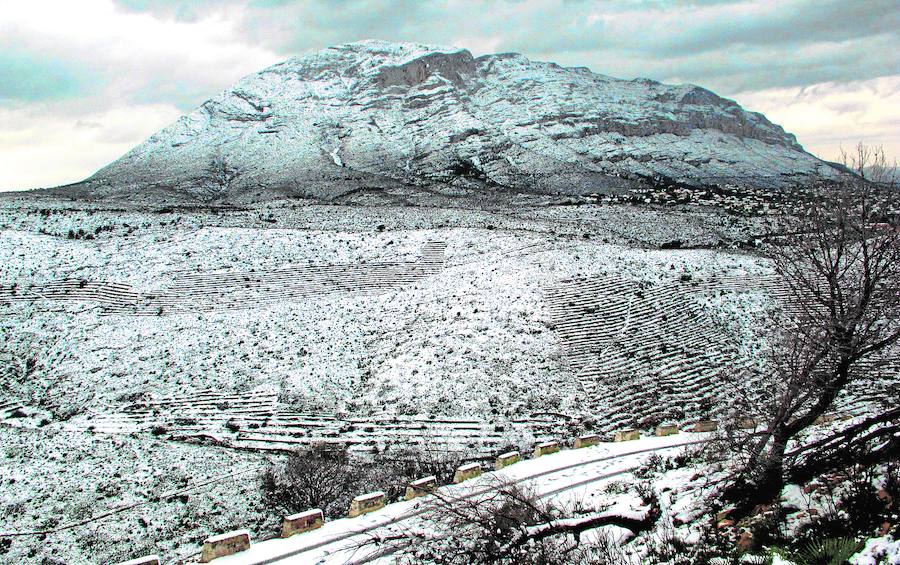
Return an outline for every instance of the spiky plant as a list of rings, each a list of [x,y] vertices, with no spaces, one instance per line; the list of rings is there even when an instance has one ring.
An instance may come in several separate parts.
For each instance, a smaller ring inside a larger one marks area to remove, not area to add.
[[[811,541],[795,554],[794,561],[799,565],[842,565],[848,562],[849,558],[860,551],[863,547],[863,543],[851,537],[838,537]]]

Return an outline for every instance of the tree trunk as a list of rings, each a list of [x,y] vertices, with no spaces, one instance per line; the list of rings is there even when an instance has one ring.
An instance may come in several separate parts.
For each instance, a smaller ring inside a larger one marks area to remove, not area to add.
[[[736,504],[734,515],[738,517],[748,516],[757,505],[770,503],[778,497],[785,483],[785,467],[784,463],[787,443],[784,428],[771,432],[771,444],[766,442],[753,448],[754,456],[743,468],[742,475],[725,490],[724,497]]]
[[[754,505],[763,502],[768,502],[777,498],[784,485],[784,461],[787,442],[782,432],[778,431],[773,437],[772,443],[764,457],[759,462],[760,467],[755,481],[757,489],[756,494],[751,501]]]

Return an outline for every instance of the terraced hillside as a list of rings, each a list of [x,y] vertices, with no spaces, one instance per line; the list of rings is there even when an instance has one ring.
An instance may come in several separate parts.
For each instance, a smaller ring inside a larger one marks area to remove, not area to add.
[[[370,452],[392,446],[460,451],[472,455],[479,453],[487,455],[508,446],[554,438],[566,428],[567,418],[536,417],[517,419],[501,425],[471,419],[410,417],[393,414],[369,414],[361,417],[325,412],[307,413],[282,406],[275,391],[253,391],[236,394],[204,389],[190,395],[151,398],[128,405],[120,412],[94,414],[71,422],[70,427],[94,432],[115,434],[162,433],[176,441],[205,441],[218,445],[251,450],[292,450],[299,447],[325,443],[349,446],[351,451]]]
[[[114,282],[67,279],[37,285],[0,287],[0,301],[26,301],[97,302],[104,314],[160,315],[174,313],[250,308],[283,301],[295,301],[335,292],[374,293],[418,281],[442,269],[446,244],[437,241],[426,243],[417,262],[381,262],[354,264],[305,265],[274,270],[209,272],[176,272],[170,285],[160,291],[138,292],[128,285]]]
[[[690,414],[705,416],[718,404],[723,382],[717,376],[724,370],[733,370],[749,364],[750,360],[742,359],[734,346],[733,337],[723,331],[693,297],[697,288],[685,283],[653,285],[601,276],[575,279],[550,287],[548,298],[553,324],[557,329],[573,370],[584,392],[597,411],[595,416],[611,428],[637,427],[650,428],[665,420],[682,421]]]
[[[719,371],[751,367],[760,360],[753,346],[757,315],[785,297],[770,268],[754,255],[722,249],[658,249],[660,242],[744,241],[743,228],[720,217],[613,206],[544,206],[499,207],[490,211],[315,207],[279,209],[279,228],[255,209],[192,215],[133,211],[118,219],[112,211],[0,209],[0,338],[4,364],[0,443],[11,465],[0,468],[0,495],[34,508],[28,515],[6,506],[0,518],[10,530],[27,531],[74,523],[121,500],[139,503],[138,510],[111,514],[100,538],[79,528],[51,534],[46,543],[14,542],[15,556],[68,554],[75,563],[89,555],[115,556],[117,549],[153,540],[155,550],[172,557],[210,533],[246,526],[269,532],[272,515],[260,509],[253,473],[291,448],[321,442],[344,444],[358,454],[422,445],[473,458],[591,431],[601,433],[668,420],[690,423],[730,401]],[[843,402],[857,409],[884,391],[858,390]],[[153,491],[191,492],[190,498],[153,499]],[[897,377],[897,355],[875,368]],[[95,476],[115,476],[128,476],[114,488]],[[67,237],[78,225],[95,238]]]
[[[711,417],[716,409],[726,405],[734,391],[735,375],[741,375],[752,390],[754,369],[764,369],[763,361],[741,342],[741,334],[722,302],[736,304],[749,298],[752,302],[744,313],[746,317],[760,316],[756,323],[763,323],[764,311],[771,307],[791,312],[798,308],[784,282],[774,274],[751,276],[730,275],[699,279],[684,275],[677,283],[657,284],[606,276],[576,277],[548,287],[547,298],[552,323],[558,331],[568,362],[604,431],[633,427],[651,428],[665,421],[681,423],[692,416]],[[868,363],[862,370],[871,371],[883,387],[891,387],[900,372],[899,351],[893,350]],[[860,411],[872,400],[885,397],[884,389],[868,383],[854,388],[839,401],[841,410]],[[754,312],[753,303],[761,310]]]

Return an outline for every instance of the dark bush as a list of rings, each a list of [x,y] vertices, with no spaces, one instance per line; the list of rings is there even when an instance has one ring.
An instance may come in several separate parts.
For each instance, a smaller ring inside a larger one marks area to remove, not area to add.
[[[456,468],[462,461],[456,456],[449,456],[442,450],[386,449],[370,456],[353,456],[342,446],[319,444],[291,453],[282,464],[265,469],[259,478],[265,504],[282,513],[293,513],[320,507],[327,516],[340,517],[345,515],[353,497],[369,492],[384,491],[389,502],[403,498],[407,485],[413,480],[432,475],[436,476],[439,484],[449,483]]]
[[[285,515],[315,508],[321,508],[327,517],[337,517],[346,513],[351,499],[358,494],[362,482],[361,478],[362,466],[352,465],[346,448],[330,446],[326,444],[319,444],[304,450],[300,450],[290,454],[285,462],[279,467],[270,467],[264,470],[260,478],[262,494],[266,503]]]

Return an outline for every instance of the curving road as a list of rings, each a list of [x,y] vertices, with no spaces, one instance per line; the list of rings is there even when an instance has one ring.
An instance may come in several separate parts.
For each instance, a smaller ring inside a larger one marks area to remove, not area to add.
[[[526,460],[499,471],[487,473],[481,477],[458,485],[449,485],[439,488],[446,496],[465,499],[479,496],[494,490],[497,478],[514,483],[532,482],[540,479],[538,493],[543,499],[583,487],[592,483],[628,473],[639,467],[648,454],[709,442],[708,434],[691,434],[690,438],[679,436],[645,438],[635,442],[623,443],[604,443],[594,447],[577,450],[569,450],[535,459]],[[386,556],[383,552],[355,555],[376,530],[388,530],[429,512],[428,498],[391,504],[379,511],[353,519],[342,519],[328,522],[320,529],[286,539],[273,539],[256,543],[249,550],[227,557],[216,559],[217,565],[256,565],[301,563],[332,564],[364,563]]]

